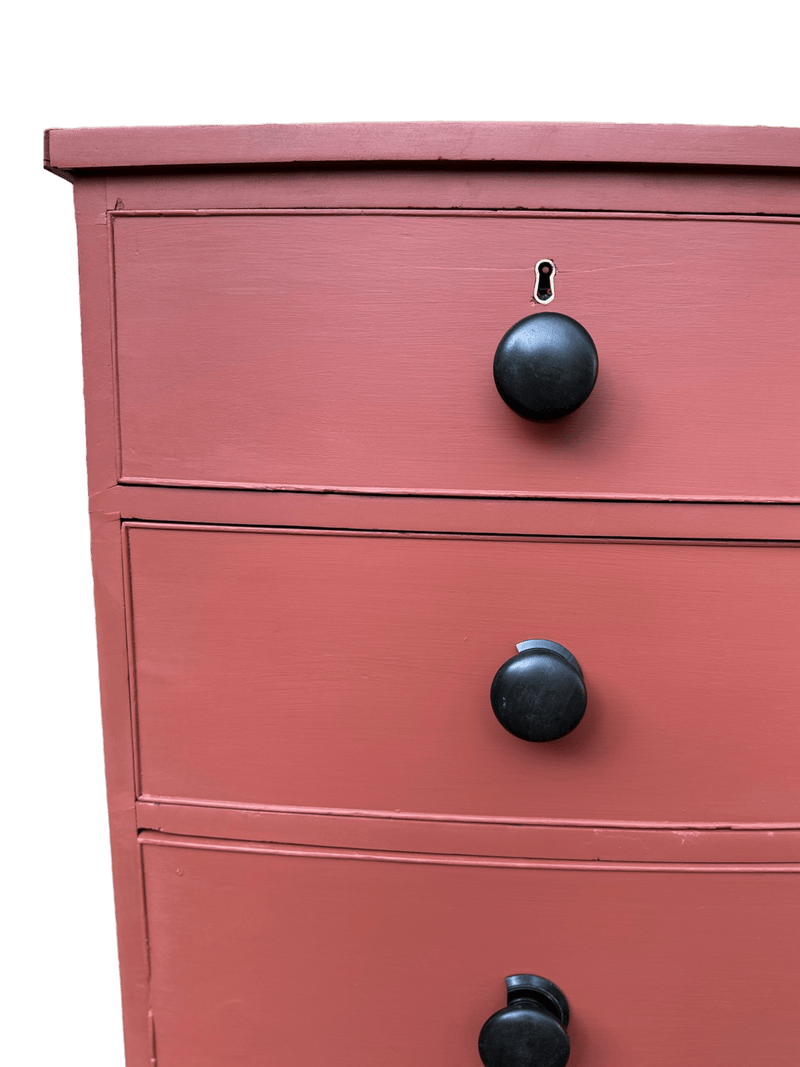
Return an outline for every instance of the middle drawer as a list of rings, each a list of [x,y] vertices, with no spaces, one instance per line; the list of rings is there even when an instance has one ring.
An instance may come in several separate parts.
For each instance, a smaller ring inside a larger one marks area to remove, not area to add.
[[[797,545],[557,540],[128,524],[130,583],[140,794],[149,797],[190,798],[213,803],[598,823],[762,824],[800,822],[800,721],[796,713],[800,674],[792,637],[800,624],[800,555]],[[541,744],[519,740],[498,725],[488,695],[494,672],[528,638],[545,638],[566,646],[582,665],[589,705],[579,728],[562,740]]]

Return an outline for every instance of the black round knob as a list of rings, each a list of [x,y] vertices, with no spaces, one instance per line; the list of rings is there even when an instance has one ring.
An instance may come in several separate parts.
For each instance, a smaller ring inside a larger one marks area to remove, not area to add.
[[[582,325],[570,317],[552,312],[542,312],[524,318],[509,329],[498,344],[494,361],[494,379],[501,398],[518,414],[532,421],[549,421],[567,415],[579,407],[592,392],[598,372],[597,350],[590,335]]]
[[[491,1016],[483,1026],[479,1038],[479,1054],[485,1067],[564,1067],[569,1059],[570,1044],[566,1029],[569,1019],[569,1009],[566,999],[560,989],[547,979],[532,975],[515,975],[507,978],[508,1005]]]
[[[554,642],[542,639],[522,642],[517,646],[518,654],[504,663],[496,673],[491,688],[491,704],[497,719],[506,730],[523,740],[541,742],[556,740],[571,732],[580,722],[586,709],[586,690],[581,669],[575,657],[564,647]]]

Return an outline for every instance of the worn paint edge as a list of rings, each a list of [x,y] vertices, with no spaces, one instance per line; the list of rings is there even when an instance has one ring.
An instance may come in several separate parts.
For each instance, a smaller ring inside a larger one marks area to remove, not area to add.
[[[752,547],[797,548],[800,542],[794,538],[694,537],[690,535],[667,537],[639,535],[568,534],[548,533],[543,534],[445,531],[348,528],[320,526],[266,525],[184,522],[168,520],[123,520],[126,531],[133,529],[210,533],[253,534],[279,536],[287,535],[299,537],[390,538],[405,540],[423,540],[573,543],[599,544],[690,545],[709,547]]]
[[[95,168],[265,164],[343,161],[364,163],[410,161],[443,164],[454,162],[539,162],[632,164],[795,169],[800,161],[797,130],[791,127],[550,122],[403,121],[293,124],[54,128],[45,132],[45,167],[67,171]]]
[[[162,804],[244,812],[385,820],[463,824],[479,826],[510,826],[552,828],[601,829],[648,831],[683,831],[696,832],[721,830],[747,832],[775,832],[800,830],[800,823],[739,823],[727,821],[699,822],[685,822],[633,820],[572,820],[507,816],[491,816],[387,810],[279,805],[264,805],[157,795],[142,793],[137,799],[148,804]]]
[[[800,864],[794,863],[686,863],[535,860],[489,857],[390,852],[372,850],[279,846],[270,843],[244,842],[205,838],[190,838],[144,830],[139,836],[140,846],[174,847],[200,850],[260,854],[298,858],[319,858],[444,866],[555,870],[613,871],[652,873],[747,873],[800,874]]]
[[[346,216],[463,217],[516,219],[527,218],[539,219],[544,218],[586,220],[617,220],[726,222],[792,224],[800,222],[800,216],[790,215],[725,213],[598,210],[560,208],[527,209],[489,208],[431,208],[422,206],[402,208],[388,206],[367,208],[286,206],[269,208],[219,208],[125,209],[119,208],[109,209],[107,213],[112,222],[115,218],[228,217],[271,216]]]
[[[727,503],[800,504],[800,496],[776,497],[746,496],[742,495],[650,494],[613,492],[588,494],[584,491],[566,492],[555,495],[551,492],[487,490],[470,489],[460,490],[433,488],[309,485],[274,483],[262,483],[138,477],[140,476],[120,476],[118,484],[127,486],[208,489],[229,489],[249,491],[337,495],[426,497],[468,499],[606,501],[654,503]]]

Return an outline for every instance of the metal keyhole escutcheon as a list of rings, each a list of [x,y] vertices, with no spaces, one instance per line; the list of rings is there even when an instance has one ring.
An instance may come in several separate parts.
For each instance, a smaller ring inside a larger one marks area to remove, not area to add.
[[[535,276],[534,299],[538,304],[548,304],[554,299],[555,295],[554,283],[556,270],[554,261],[545,259],[537,262],[535,269]]]

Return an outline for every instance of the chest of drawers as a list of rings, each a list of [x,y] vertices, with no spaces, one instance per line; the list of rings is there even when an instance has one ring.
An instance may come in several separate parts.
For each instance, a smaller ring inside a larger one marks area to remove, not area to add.
[[[800,135],[797,131],[466,124],[49,131],[45,165],[75,182],[84,338],[89,479],[107,768],[128,1067],[470,1067],[561,1067],[578,1067],[791,1066],[800,1054],[800,716],[800,448]],[[595,343],[600,369],[589,397],[571,414],[545,422],[525,420],[503,402],[492,374],[495,350],[508,329],[531,314],[577,320]],[[587,698],[580,724],[556,741],[528,741],[503,728],[491,681],[505,661],[566,671]],[[567,650],[516,651],[531,638]]]

